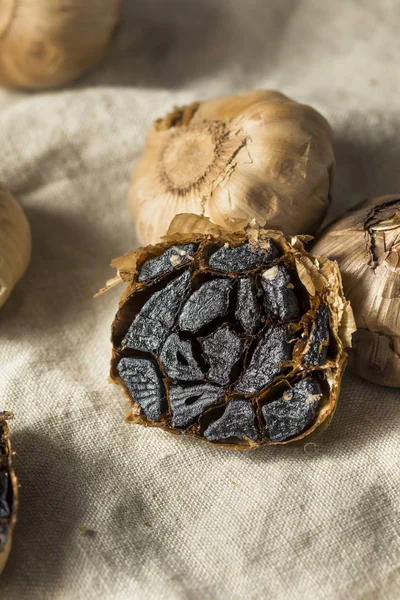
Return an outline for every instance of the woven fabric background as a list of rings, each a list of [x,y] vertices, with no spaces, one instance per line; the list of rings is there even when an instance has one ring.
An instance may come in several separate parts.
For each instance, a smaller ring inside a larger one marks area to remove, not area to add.
[[[33,229],[33,255],[29,270],[0,314],[0,407],[15,412],[12,428],[16,467],[20,480],[20,512],[11,557],[0,583],[0,597],[8,600],[127,599],[372,600],[396,600],[400,593],[400,391],[367,384],[349,373],[345,377],[339,407],[331,427],[316,443],[237,454],[124,423],[125,399],[118,389],[107,383],[110,352],[109,330],[122,289],[116,289],[94,301],[92,296],[113,273],[108,262],[137,244],[125,200],[132,168],[141,151],[149,123],[176,104],[255,87],[276,88],[319,109],[333,124],[336,142],[337,172],[331,218],[367,196],[400,191],[400,35],[400,6],[397,0],[245,0],[127,0],[122,28],[105,63],[67,90],[37,94],[0,91],[0,178],[21,201]]]

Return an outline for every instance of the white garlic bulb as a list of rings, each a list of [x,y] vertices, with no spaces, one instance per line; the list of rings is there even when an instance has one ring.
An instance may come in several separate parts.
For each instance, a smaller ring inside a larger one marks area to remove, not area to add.
[[[234,96],[217,98],[178,109],[156,122],[150,130],[144,152],[134,170],[128,198],[140,243],[145,245],[158,242],[175,215],[182,213],[193,213],[208,217],[217,225],[227,227],[232,218],[257,221],[271,228],[283,230],[288,235],[314,233],[324,217],[329,204],[334,165],[332,134],[329,124],[317,111],[308,106],[300,104],[275,91],[253,91]]]
[[[31,234],[29,224],[21,207],[8,191],[0,186],[0,307],[4,305],[8,298],[12,290],[24,273],[29,263],[31,254]]]
[[[324,255],[338,262],[342,276],[345,293],[352,306],[358,330],[353,335],[353,348],[350,356],[352,365],[360,376],[372,382],[391,387],[400,387],[400,194],[385,196],[369,200],[357,206],[322,232],[313,247],[313,252]]]
[[[0,0],[0,84],[11,87],[35,89],[61,86],[77,77],[100,60],[105,54],[120,16],[122,0]]]

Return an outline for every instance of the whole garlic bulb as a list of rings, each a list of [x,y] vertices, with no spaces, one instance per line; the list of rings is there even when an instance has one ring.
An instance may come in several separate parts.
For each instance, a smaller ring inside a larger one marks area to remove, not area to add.
[[[387,386],[400,387],[400,194],[384,196],[363,202],[329,227],[317,241],[312,250],[336,260],[339,264],[342,275],[345,293],[352,306],[357,326],[357,332],[353,334],[352,363],[359,375],[370,381]]]
[[[77,77],[100,60],[106,51],[115,28],[119,20],[122,0],[1,0],[0,7],[0,84],[11,87],[35,89],[61,86]]]
[[[331,129],[327,121],[313,108],[298,103],[275,91],[251,91],[236,96],[216,98],[181,108],[154,123],[149,133],[145,150],[134,170],[128,198],[140,243],[156,243],[165,232],[170,222],[177,213],[193,213],[208,217],[216,224],[226,228],[231,218],[252,219],[290,235],[315,232],[322,220],[329,205],[334,163]]]
[[[12,290],[24,273],[29,263],[31,254],[31,234],[29,224],[21,207],[8,191],[0,187],[0,307],[4,305],[8,298]]]

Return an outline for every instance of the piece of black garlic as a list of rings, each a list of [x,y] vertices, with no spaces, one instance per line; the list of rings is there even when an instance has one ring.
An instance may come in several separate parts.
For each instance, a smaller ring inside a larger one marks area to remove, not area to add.
[[[255,424],[255,414],[250,402],[245,400],[234,399],[229,402],[222,416],[216,421],[210,424],[204,432],[204,437],[210,441],[218,441],[231,438],[237,438],[242,439],[249,438],[255,442],[258,438],[258,433]]]
[[[221,327],[202,340],[204,360],[209,364],[208,378],[213,381],[222,385],[228,385],[232,369],[235,364],[239,359],[244,349],[244,340],[240,338],[237,334],[228,327]]]
[[[232,247],[226,244],[220,248],[209,257],[209,266],[213,269],[225,272],[235,273],[241,271],[250,270],[260,266],[264,266],[279,256],[279,251],[272,240],[263,243],[263,247],[255,244],[246,243],[240,246]]]
[[[281,363],[285,361],[290,361],[292,357],[292,347],[289,341],[291,337],[291,333],[288,326],[280,325],[273,325],[267,331],[256,347],[248,367],[234,388],[236,392],[247,394],[258,392],[274,381],[275,377],[288,371],[288,367]]]
[[[256,333],[260,328],[264,322],[261,307],[259,303],[254,285],[248,278],[243,278],[238,280],[237,285],[238,285],[237,298],[235,310],[235,317],[242,327],[245,332],[250,335]]]
[[[261,282],[266,298],[267,311],[272,316],[277,318],[283,322],[299,317],[300,309],[298,301],[294,291],[289,272],[283,265],[276,265],[266,270],[262,273]]]
[[[126,357],[120,360],[117,367],[119,375],[126,385],[133,399],[142,409],[147,418],[151,420],[158,420],[166,407],[164,396],[164,389],[160,374],[154,364],[148,358]]]
[[[263,406],[262,413],[266,423],[267,433],[270,440],[274,442],[284,441],[294,436],[299,434],[310,424],[316,413],[319,402],[322,396],[322,391],[318,382],[309,377],[295,384],[292,389],[285,392],[281,398]]]
[[[175,268],[183,265],[191,260],[196,250],[196,244],[186,244],[184,245],[177,245],[167,249],[160,256],[149,259],[142,265],[138,277],[138,282],[144,282],[173,270]]]
[[[188,331],[193,333],[198,331],[202,327],[218,318],[226,315],[228,310],[230,291],[233,285],[233,280],[219,278],[204,282],[200,288],[191,295],[184,305],[179,318],[179,325],[182,330]]]
[[[11,514],[11,508],[8,501],[9,483],[9,477],[8,473],[4,471],[0,471],[0,518],[9,518]]]
[[[308,349],[305,355],[305,363],[311,366],[318,366],[323,363],[327,356],[329,341],[329,313],[326,304],[320,306],[310,333]]]
[[[167,339],[162,349],[160,356],[160,361],[167,376],[173,379],[178,379],[188,381],[200,380],[205,377],[197,362],[193,354],[192,342],[188,340],[182,340],[177,333],[172,333]]]
[[[172,420],[175,426],[180,427],[184,427],[191,423],[208,408],[219,400],[225,393],[225,389],[212,384],[201,384],[190,386],[186,386],[171,384],[169,397],[172,414]]]
[[[186,271],[181,275],[173,280],[163,289],[153,294],[141,309],[135,318],[127,333],[121,345],[124,347],[141,351],[158,352],[160,347],[168,335],[170,330],[176,319],[180,307],[184,299],[190,283],[190,271]]]

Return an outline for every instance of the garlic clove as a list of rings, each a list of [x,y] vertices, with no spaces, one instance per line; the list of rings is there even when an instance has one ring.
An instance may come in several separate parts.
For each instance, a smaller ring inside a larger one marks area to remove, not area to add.
[[[34,89],[57,87],[68,83],[96,64],[104,55],[110,43],[111,38],[120,17],[122,0],[92,0],[86,3],[79,0],[71,0],[67,3],[63,0],[25,0],[21,3],[17,0],[1,0],[0,7],[0,84],[10,87]]]
[[[31,234],[29,224],[21,207],[8,191],[0,187],[0,307],[4,305],[14,287],[23,275],[29,263],[31,254]]]
[[[17,519],[18,499],[18,483],[12,465],[12,453],[7,420],[13,418],[12,413],[4,412],[0,412],[0,575],[5,567],[11,548],[13,530]]]
[[[274,228],[283,228],[288,235],[315,232],[324,217],[329,204],[334,165],[331,128],[325,119],[311,107],[300,104],[275,91],[253,91],[234,96],[213,99],[178,109],[154,123],[149,133],[145,149],[133,172],[128,198],[139,239],[143,243],[157,243],[173,217],[180,213],[193,213],[208,217],[218,226],[225,227],[230,219],[255,220]]]
[[[338,262],[342,274],[345,293],[352,305],[357,326],[357,332],[353,334],[353,349],[350,355],[352,365],[360,376],[370,381],[391,387],[400,387],[400,194],[384,196],[363,202],[327,228],[319,237],[313,247],[314,252],[321,253]]]

